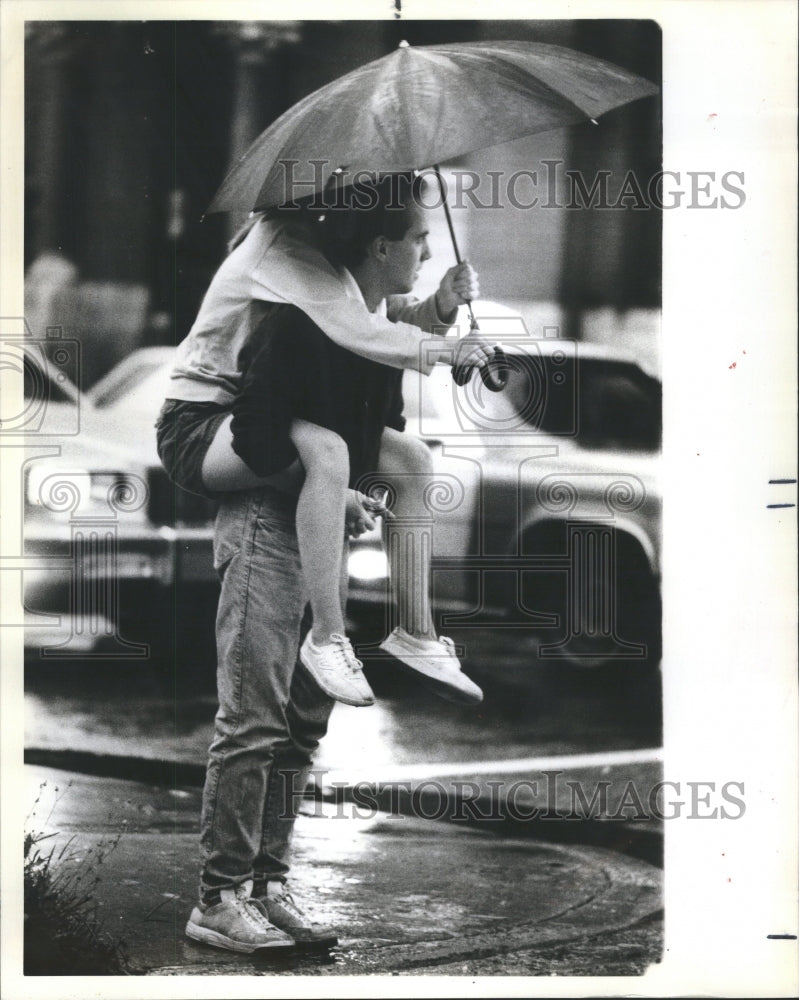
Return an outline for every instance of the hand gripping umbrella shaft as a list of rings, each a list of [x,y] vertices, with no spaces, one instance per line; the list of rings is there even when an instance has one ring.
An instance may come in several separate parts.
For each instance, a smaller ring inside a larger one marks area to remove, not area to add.
[[[507,384],[507,359],[501,347],[497,344],[494,349],[494,359],[487,365],[479,369],[482,379],[488,389],[495,392],[501,391]],[[438,163],[433,168],[440,187],[443,205],[457,263],[461,264],[462,260],[446,196],[446,191]],[[471,366],[461,365],[453,368],[453,378],[457,385],[461,386],[467,383],[471,375]],[[470,318],[470,329],[479,331],[479,325],[473,311],[471,301],[466,302]]]

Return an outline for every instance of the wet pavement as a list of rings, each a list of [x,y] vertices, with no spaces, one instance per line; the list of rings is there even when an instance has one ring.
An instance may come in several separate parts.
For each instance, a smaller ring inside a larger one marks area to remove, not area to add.
[[[628,669],[591,671],[561,663],[543,665],[516,632],[498,630],[482,633],[465,630],[452,636],[466,647],[464,668],[485,690],[485,701],[477,707],[455,706],[435,696],[390,660],[364,658],[367,675],[378,697],[377,705],[363,710],[337,704],[320,751],[319,766],[349,769],[368,761],[370,767],[538,756],[653,747],[661,745],[660,672]],[[51,749],[80,747],[95,753],[130,755],[189,762],[204,761],[216,706],[212,672],[209,664],[197,664],[196,673],[175,678],[169,664],[131,661],[47,664],[31,658],[26,671],[26,747]]]
[[[60,864],[89,876],[102,875],[94,893],[98,916],[107,932],[124,941],[133,975],[362,975],[367,974],[538,975],[562,973],[637,976],[661,957],[661,874],[659,868],[614,852],[587,845],[563,845],[527,840],[405,816],[376,813],[364,818],[338,805],[307,803],[298,822],[294,852],[292,890],[297,900],[316,920],[336,926],[340,945],[324,956],[291,956],[280,960],[232,954],[186,940],[182,931],[196,894],[198,793],[179,789],[157,789],[138,783],[30,767],[31,788],[38,789],[31,823],[39,832],[56,834],[48,843],[62,856]]]
[[[106,927],[127,941],[134,972],[155,974],[283,974],[358,975],[366,973],[477,975],[637,975],[660,958],[662,946],[661,891],[662,825],[629,802],[630,781],[645,795],[660,777],[660,673],[625,669],[597,672],[538,662],[518,638],[501,632],[479,638],[473,633],[453,637],[467,646],[465,669],[486,689],[485,703],[469,709],[440,700],[390,661],[363,659],[379,702],[366,710],[337,704],[316,765],[315,792],[303,805],[295,848],[294,895],[323,921],[339,927],[342,945],[325,961],[293,958],[278,968],[190,943],[182,933],[196,890],[200,790],[216,704],[209,664],[198,664],[196,676],[175,676],[168,664],[154,662],[28,663],[26,671],[26,756],[29,792],[43,796],[35,811],[82,862],[112,842],[96,897]]]

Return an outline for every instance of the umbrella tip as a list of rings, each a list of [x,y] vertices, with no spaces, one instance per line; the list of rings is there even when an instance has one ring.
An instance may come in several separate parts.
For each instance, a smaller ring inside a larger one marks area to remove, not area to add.
[[[399,43],[399,48],[408,48],[410,47],[408,41],[403,39]]]
[[[593,125],[597,125],[599,124],[597,120],[593,118],[591,118],[590,121]]]

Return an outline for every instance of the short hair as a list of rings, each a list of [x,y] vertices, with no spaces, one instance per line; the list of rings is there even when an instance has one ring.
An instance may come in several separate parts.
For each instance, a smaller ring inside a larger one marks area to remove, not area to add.
[[[352,268],[366,260],[368,247],[375,238],[382,235],[391,242],[402,240],[409,230],[410,222],[406,208],[413,202],[422,204],[421,193],[425,177],[411,173],[381,174],[372,179],[344,186],[329,185],[324,194],[325,208],[315,227],[319,235],[319,246],[332,264]]]

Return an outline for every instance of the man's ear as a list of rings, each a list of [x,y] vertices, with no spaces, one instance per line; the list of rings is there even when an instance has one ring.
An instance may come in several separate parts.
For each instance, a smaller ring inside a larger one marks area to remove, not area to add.
[[[378,261],[383,261],[387,255],[387,241],[384,235],[377,235],[372,241],[370,245],[370,254]]]

